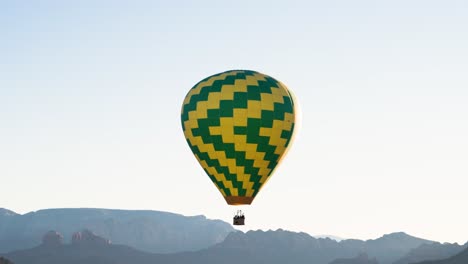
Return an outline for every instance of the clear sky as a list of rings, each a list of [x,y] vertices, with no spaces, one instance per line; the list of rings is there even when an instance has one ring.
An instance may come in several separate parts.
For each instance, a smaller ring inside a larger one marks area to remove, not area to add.
[[[230,69],[249,69],[269,74],[289,86],[295,93],[302,108],[302,126],[288,155],[252,205],[246,209],[248,228],[301,230],[313,234],[331,234],[348,238],[371,239],[397,230],[433,240],[465,243],[468,239],[468,14],[468,1],[405,0],[404,1],[96,1],[3,1],[0,5],[0,206],[22,213],[45,208],[66,207],[90,207],[163,210],[189,215],[203,214],[208,217],[229,221],[237,208],[229,207],[196,161],[185,141],[180,124],[180,109],[184,96],[193,85],[204,77]]]

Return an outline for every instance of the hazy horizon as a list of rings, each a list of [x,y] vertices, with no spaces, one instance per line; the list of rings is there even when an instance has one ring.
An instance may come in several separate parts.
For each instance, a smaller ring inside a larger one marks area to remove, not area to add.
[[[169,3],[158,1],[87,1],[74,3],[53,1],[0,3],[0,10],[0,206],[21,213],[42,209],[78,207],[161,210],[187,215],[205,215],[209,218],[229,221],[237,208],[228,206],[199,165],[185,142],[180,123],[180,110],[184,96],[194,84],[210,75],[232,69],[248,69],[268,74],[284,83],[295,93],[302,110],[301,128],[287,156],[250,207],[242,207],[248,218],[245,229],[283,229],[350,238],[367,239],[398,231],[436,241],[466,243],[468,239],[468,214],[466,210],[468,165],[468,2],[459,0],[439,1],[302,1],[278,2],[266,1],[222,3],[215,1],[173,1]]]

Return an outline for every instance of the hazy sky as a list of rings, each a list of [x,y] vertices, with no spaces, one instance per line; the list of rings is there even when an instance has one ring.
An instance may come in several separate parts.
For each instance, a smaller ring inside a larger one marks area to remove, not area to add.
[[[367,239],[398,231],[434,240],[465,243],[468,239],[468,48],[468,1],[257,1],[91,1],[3,1],[0,5],[0,206],[22,213],[45,208],[66,207],[91,207],[164,210],[189,215],[200,214],[229,221],[237,208],[228,206],[195,159],[185,141],[180,124],[180,110],[183,99],[190,88],[204,77],[230,69],[249,69],[269,74],[289,86],[295,93],[302,107],[302,127],[288,155],[251,206],[246,209],[248,228],[301,230],[313,234],[331,234],[344,237]]]

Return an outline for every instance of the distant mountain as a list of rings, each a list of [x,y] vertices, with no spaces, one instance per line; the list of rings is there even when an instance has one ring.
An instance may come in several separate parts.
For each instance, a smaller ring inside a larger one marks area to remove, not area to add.
[[[234,231],[233,227],[228,223],[218,220],[210,220],[202,216],[193,216],[189,217],[173,213],[154,211],[113,210],[105,209],[84,209],[52,209],[42,210],[21,215],[5,209],[0,209],[0,252],[7,252],[20,249],[32,248],[40,244],[41,236],[49,230],[55,230],[64,235],[65,241],[69,241],[76,230],[88,229],[101,236],[108,238],[116,244],[124,244],[140,250],[157,253],[166,253],[198,250],[209,247],[224,240],[228,233]]]
[[[461,252],[467,246],[460,245],[456,243],[455,244],[445,243],[444,244],[438,243],[434,243],[430,244],[424,244],[416,248],[411,250],[408,254],[399,260],[393,263],[396,264],[406,264],[415,263],[428,260],[438,260],[448,258],[457,254]]]
[[[458,254],[449,258],[441,260],[425,261],[417,263],[418,264],[467,264],[468,262],[468,248],[467,248]]]
[[[14,216],[18,214],[10,210],[4,208],[0,208],[0,217],[3,217]]]
[[[340,241],[344,240],[346,239],[337,236],[329,235],[314,235],[312,236],[318,239],[319,238],[329,238],[331,239],[339,242]]]
[[[7,257],[15,261],[15,263],[26,264],[61,264],[65,263],[70,264],[118,264],[133,263],[137,264],[150,263],[156,259],[160,260],[164,259],[156,254],[142,252],[127,246],[119,245],[113,245],[109,240],[96,235],[88,230],[85,230],[74,234],[71,244],[64,244],[62,235],[54,231],[50,231],[43,236],[42,243],[38,246],[31,249],[16,251],[6,254]]]
[[[378,264],[377,260],[375,258],[371,259],[370,260],[368,256],[366,253],[362,253],[357,256],[358,257],[353,258],[343,259],[338,259],[331,262],[329,263],[332,264]]]
[[[238,232],[230,233],[223,242],[200,252],[199,256],[192,256],[198,258],[199,264],[212,259],[216,259],[220,261],[225,260],[229,263],[236,263],[236,256],[242,256],[242,264],[265,263],[275,264],[278,263],[289,263],[300,264],[304,263],[325,264],[337,258],[343,258],[352,257],[358,254],[355,250],[341,247],[340,243],[334,240],[328,238],[320,239],[315,238],[305,233],[296,233],[279,229],[275,231],[250,231],[246,233]]]
[[[435,242],[411,236],[403,232],[397,232],[395,233],[387,234],[377,239],[364,241],[351,239],[341,241],[342,246],[348,248],[352,248],[359,252],[365,252],[372,257],[376,257],[380,264],[390,264],[397,260],[402,256],[407,254],[411,249],[418,247],[423,244],[431,244]]]
[[[331,262],[335,264],[341,263],[345,264],[374,264],[378,263],[383,264],[380,259],[395,261],[411,250],[392,244],[397,243],[411,245],[419,241],[418,247],[426,241],[401,233],[390,234],[375,240],[361,241],[357,240],[337,242],[328,238],[322,239],[317,239],[305,233],[298,233],[281,230],[273,231],[263,231],[235,232],[229,233],[223,242],[199,251],[165,254],[146,253],[127,246],[119,245],[114,245],[109,241],[86,230],[72,235],[71,244],[63,244],[63,238],[58,232],[47,232],[43,239],[42,245],[29,250],[14,251],[4,256],[20,264],[55,264],[70,263],[105,264],[109,263],[118,264],[122,263],[143,264],[157,263],[162,264],[190,264],[194,263],[215,264],[221,263],[226,264],[254,264],[258,263],[281,264],[287,263],[298,264],[327,264]],[[378,245],[389,247],[394,255],[384,254],[386,248],[378,248]],[[401,249],[400,254],[396,254],[395,248]],[[362,249],[369,249],[368,255],[360,254],[367,251]]]
[[[191,264],[195,263],[216,264],[221,263],[226,264],[281,263],[292,263],[296,264],[307,263],[328,264],[319,253],[321,248],[326,250],[327,242],[338,243],[329,239],[320,239],[319,247],[309,244],[317,239],[303,233],[295,233],[284,231],[271,231],[267,232],[259,231],[251,232],[247,235],[240,232],[230,233],[224,242],[207,249],[194,252],[189,252],[169,254],[155,254],[139,251],[130,247],[121,245],[114,245],[110,243],[94,243],[93,240],[104,240],[94,234],[92,239],[88,239],[83,243],[63,244],[63,237],[56,232],[50,231],[44,235],[41,245],[32,249],[16,251],[6,254],[6,257],[20,264],[76,264],[80,263],[93,264],[122,264],[126,263],[143,264],[157,263],[162,264]],[[327,255],[326,260],[334,259],[333,255]],[[314,253],[307,254],[311,245]],[[273,239],[270,243],[266,243],[269,239]]]
[[[223,242],[205,250],[198,252],[207,259],[198,259],[202,263],[210,263],[208,259],[235,259],[235,256],[243,256],[243,264],[256,263],[303,263],[326,264],[338,258],[352,258],[365,251],[372,258],[376,258],[380,264],[390,264],[409,252],[412,249],[430,241],[413,237],[403,233],[397,233],[389,234],[377,239],[364,241],[358,240],[346,240],[339,242],[328,238],[322,239],[315,238],[305,233],[298,233],[286,231],[280,229],[276,231],[250,231],[246,233],[238,232],[230,233]],[[194,259],[199,256],[193,256]]]

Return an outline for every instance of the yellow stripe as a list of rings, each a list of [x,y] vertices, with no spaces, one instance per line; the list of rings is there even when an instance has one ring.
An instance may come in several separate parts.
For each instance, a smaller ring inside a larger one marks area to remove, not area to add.
[[[234,92],[247,92],[247,84],[246,80],[242,79],[237,79],[235,82]]]
[[[206,101],[201,101],[199,102],[198,102],[196,107],[197,119],[206,119],[208,117],[207,114],[208,102]]]
[[[234,143],[234,127],[233,118],[229,117],[222,117],[221,119],[220,117],[221,132],[222,138],[224,143]]]
[[[221,96],[221,100],[231,100],[231,102],[234,98],[234,90],[235,86],[233,85],[223,85],[222,87]]]
[[[247,117],[252,118],[261,118],[261,105],[260,101],[250,100],[248,101],[247,116]]]
[[[247,127],[247,113],[248,113],[247,109],[234,109],[233,112],[233,120],[234,126],[245,127]]]
[[[272,87],[271,89],[273,97],[274,102],[282,103],[282,104],[284,103],[284,99],[283,96],[285,96],[284,89],[278,88],[276,88]]]
[[[294,119],[294,117],[295,119],[294,114],[289,113],[285,113],[284,125],[283,129],[289,131],[293,130],[292,129],[292,125],[293,125],[295,121]]]
[[[261,96],[261,109],[264,110],[274,111],[274,96],[271,94],[266,93],[262,93]]]
[[[220,107],[221,93],[219,92],[213,92],[209,94],[207,102],[208,106],[207,108],[210,109],[219,109]]]

